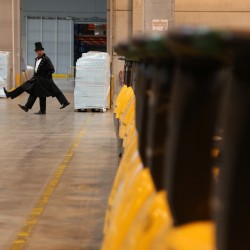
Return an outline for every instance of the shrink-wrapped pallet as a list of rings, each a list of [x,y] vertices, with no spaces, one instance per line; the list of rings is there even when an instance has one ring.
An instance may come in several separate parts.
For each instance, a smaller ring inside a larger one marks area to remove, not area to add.
[[[4,90],[3,92],[3,87],[7,87],[9,83],[10,77],[10,52],[2,51],[0,51],[0,97],[5,97]]]
[[[108,53],[102,52],[90,52],[86,53],[83,53],[82,57],[77,60],[76,67],[75,83],[74,96],[74,101],[75,109],[87,109],[91,108],[98,109],[105,109],[109,107],[110,81],[110,58]]]
[[[27,65],[27,69],[25,70],[25,74],[26,80],[29,80],[34,74],[34,67],[30,66]]]

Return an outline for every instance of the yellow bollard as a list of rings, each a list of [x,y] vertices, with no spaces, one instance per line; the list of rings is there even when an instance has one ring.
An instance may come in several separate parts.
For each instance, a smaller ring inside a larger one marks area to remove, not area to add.
[[[117,112],[117,110],[118,108],[120,104],[121,106],[121,102],[124,94],[127,88],[126,84],[125,86],[124,84],[118,95],[116,101],[114,109],[114,113],[116,114]],[[118,118],[117,116],[116,118]]]
[[[134,113],[135,115],[135,96],[133,95],[129,101],[129,102],[124,112],[124,113],[121,114],[120,119],[119,136],[122,139],[124,139],[126,130],[126,127],[133,121],[131,120],[135,118]]]
[[[119,188],[120,191],[123,184],[124,180],[126,177],[126,175],[129,175],[129,168],[133,169],[134,167],[132,166],[137,166],[140,162],[138,159],[133,162],[133,155],[135,155],[138,147],[138,142],[136,137],[135,137],[132,142],[131,142],[122,159],[119,166],[115,179],[111,192],[109,196],[108,204],[108,208],[106,212],[105,220],[104,233],[106,233],[108,229],[110,219],[110,215],[112,212],[113,204],[117,194]]]
[[[123,241],[131,225],[138,213],[147,201],[155,194],[155,190],[152,178],[151,177],[150,172],[148,168],[144,168],[136,175],[133,181],[129,186],[129,188],[126,193],[123,197],[123,199],[119,200],[112,216],[112,219],[108,233],[105,238],[102,250],[103,249],[114,250],[120,249]]]
[[[196,222],[174,228],[170,231],[168,233],[166,237],[166,250],[176,249],[177,250],[215,250],[215,228],[213,223],[208,221],[207,222],[203,221],[205,222]]]
[[[133,87],[127,87],[125,91],[121,93],[123,94],[122,95],[117,106],[116,113],[116,118],[119,119],[120,119],[121,114],[124,113],[125,109],[126,108],[128,103],[130,99],[134,94],[134,92],[132,88]]]
[[[135,120],[134,118],[130,124],[129,122],[129,124],[126,128],[123,141],[123,147],[125,151],[128,146],[130,142],[135,135],[136,134],[137,139],[138,137],[138,136],[135,125]]]
[[[139,249],[148,250],[151,245],[153,241],[157,236],[163,227],[166,226],[170,227],[172,223],[172,217],[168,206],[166,200],[166,195],[165,191],[161,191],[152,196],[153,197],[146,202],[144,207],[140,210],[132,224],[126,237],[121,247],[121,250],[137,250]]]

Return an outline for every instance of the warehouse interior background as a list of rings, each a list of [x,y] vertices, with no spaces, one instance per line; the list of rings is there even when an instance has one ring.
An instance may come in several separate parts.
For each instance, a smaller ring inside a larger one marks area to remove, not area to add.
[[[120,41],[129,39],[135,35],[142,33],[153,33],[152,24],[153,20],[167,20],[169,29],[175,25],[185,24],[186,25],[203,25],[215,27],[233,27],[248,28],[250,24],[250,3],[246,0],[233,1],[229,0],[214,1],[191,0],[193,1],[179,0],[75,0],[70,1],[62,0],[44,0],[42,3],[37,0],[1,0],[0,17],[0,28],[1,34],[5,34],[0,37],[0,42],[1,50],[12,52],[11,61],[11,87],[15,87],[20,82],[21,72],[21,57],[28,64],[33,64],[34,55],[33,50],[34,42],[41,39],[47,51],[56,67],[56,74],[66,74],[70,67],[74,66],[75,63],[80,54],[89,50],[107,51],[111,57],[112,66],[111,71],[114,76],[115,88],[115,93],[119,92],[120,87],[119,80],[119,73],[123,67],[123,62],[118,60],[118,56],[113,52],[113,46]]]
[[[76,99],[72,99],[77,96],[71,92],[66,94],[70,97],[71,106],[61,112],[52,99],[48,100],[52,106],[48,111],[48,115],[44,116],[45,119],[38,117],[30,112],[25,113],[17,107],[19,100],[24,101],[25,96],[13,103],[9,98],[8,100],[2,99],[1,112],[3,116],[2,120],[2,140],[7,143],[2,143],[2,161],[6,167],[7,175],[3,172],[2,176],[6,177],[6,183],[15,184],[15,190],[17,198],[24,199],[19,195],[22,190],[19,183],[23,184],[25,182],[26,170],[33,169],[33,162],[36,162],[36,153],[31,161],[27,160],[26,155],[34,152],[39,154],[38,160],[41,160],[38,171],[34,170],[29,177],[35,186],[38,179],[40,187],[49,183],[49,191],[51,195],[50,183],[46,180],[52,175],[50,166],[45,161],[47,156],[51,155],[51,162],[59,162],[64,152],[70,147],[70,151],[66,151],[67,164],[72,163],[74,174],[70,170],[64,185],[57,195],[65,196],[64,192],[66,189],[70,192],[75,193],[77,189],[79,192],[86,191],[86,203],[83,202],[79,205],[78,199],[71,199],[67,206],[60,205],[64,203],[52,204],[52,210],[56,215],[59,210],[64,208],[66,212],[61,212],[60,216],[66,220],[74,223],[75,233],[70,226],[64,231],[62,231],[62,238],[66,239],[70,239],[70,244],[74,240],[80,241],[81,239],[88,241],[88,236],[95,236],[97,237],[85,244],[89,246],[94,243],[99,244],[102,238],[101,217],[96,216],[96,210],[101,202],[106,209],[106,204],[104,204],[104,196],[110,189],[105,184],[114,180],[112,175],[117,171],[117,164],[123,152],[119,152],[119,147],[118,143],[122,144],[120,137],[130,135],[134,140],[128,158],[125,158],[123,168],[127,164],[128,160],[135,160],[133,166],[136,171],[140,168],[147,170],[149,165],[145,164],[146,168],[143,167],[140,161],[140,156],[137,149],[138,145],[148,146],[142,140],[139,145],[135,124],[147,124],[147,131],[145,133],[149,134],[154,131],[149,137],[153,146],[152,139],[158,131],[159,138],[164,138],[169,131],[167,125],[167,120],[162,116],[163,122],[157,117],[159,113],[155,112],[158,107],[151,105],[155,100],[159,100],[159,95],[152,95],[148,98],[147,103],[143,101],[142,106],[151,116],[149,120],[147,116],[136,116],[136,109],[135,100],[145,100],[141,98],[136,99],[132,88],[127,88],[126,84],[122,86],[121,81],[120,74],[124,67],[124,60],[120,60],[121,54],[116,53],[113,47],[123,41],[131,41],[131,38],[143,34],[162,34],[167,30],[180,25],[186,25],[210,27],[224,29],[229,28],[246,29],[250,29],[250,1],[244,0],[233,1],[233,0],[208,1],[200,0],[70,0],[45,0],[41,1],[35,0],[0,0],[0,51],[6,51],[10,52],[10,79],[8,89],[12,89],[20,85],[23,80],[23,69],[25,65],[33,66],[36,55],[34,51],[34,42],[41,41],[45,49],[45,53],[50,57],[56,70],[54,78],[60,78],[68,80],[69,75],[71,75],[78,59],[86,52],[91,51],[103,51],[109,54],[107,62],[108,68],[105,72],[109,72],[109,55],[110,57],[110,69],[114,82],[114,100],[120,92],[125,96],[131,98],[125,98],[130,112],[126,118],[129,117],[131,124],[127,123],[127,127],[131,126],[130,134],[126,133],[124,124],[122,119],[126,119],[121,114],[121,107],[126,108],[120,100],[120,107],[111,110],[115,112],[109,112],[93,109],[89,112],[76,108]],[[145,54],[150,56],[145,58],[143,62],[143,69],[137,76],[141,74],[143,80],[140,79],[142,83],[143,89],[137,88],[139,94],[143,93],[144,97],[156,90],[159,93],[165,93],[165,89],[161,89],[145,88],[145,82],[155,86],[164,78],[165,80],[164,85],[168,84],[167,77],[179,71],[173,67],[170,72],[166,70],[165,63],[170,58],[167,58],[169,50],[165,48],[163,60],[159,64],[158,57],[152,57],[152,50]],[[217,66],[222,64],[216,59],[221,59],[214,54],[209,60],[209,64],[216,67],[207,67],[206,61],[207,51],[207,46],[203,51],[205,55],[201,64],[202,69],[209,68],[205,75],[202,71],[197,70],[196,65],[200,66],[200,62],[195,55],[192,59],[196,64],[192,65],[189,60],[189,54],[187,61],[183,60],[189,68],[190,64],[192,71],[182,75],[179,86],[180,86],[178,93],[184,92],[181,83],[187,84],[188,93],[190,85],[201,86],[200,83],[205,83],[203,86],[209,86],[209,94],[206,98],[213,101],[215,96],[211,89],[215,86],[209,83],[214,80],[210,76],[210,72],[217,76],[220,72],[226,78],[222,71],[217,71]],[[200,129],[200,124],[209,124],[210,120],[215,120],[215,112],[206,112],[208,109],[203,112],[201,104],[203,100],[194,90],[196,98],[201,101],[196,105],[193,96],[189,98],[195,106],[187,105],[181,98],[189,99],[184,95],[180,98],[183,107],[188,107],[188,114],[195,114],[193,107],[202,112],[202,116],[197,120],[195,115],[189,120],[189,124],[183,123],[185,128],[190,128],[191,133],[187,135],[188,140],[184,140],[185,143],[183,147],[194,151],[187,151],[183,150],[186,156],[201,155],[195,152],[196,148],[189,144],[194,138],[193,134],[197,135],[197,139],[203,134],[208,137],[213,128],[211,124],[209,133]],[[124,203],[120,203],[119,210],[116,211],[117,219],[114,224],[119,226],[121,221],[127,222],[125,216],[121,219],[120,212],[135,211],[128,205],[126,211],[123,204],[136,204],[125,199],[129,196],[124,196]],[[46,240],[50,238],[51,220],[54,217],[50,215],[45,218],[46,223],[42,224],[41,231],[45,236]],[[231,119],[236,123],[242,125],[246,120],[237,118],[237,113],[241,114],[241,112],[236,112],[241,108],[234,100],[230,102],[229,113],[235,110],[236,119]],[[12,202],[2,208],[8,212],[8,205],[12,205],[10,212],[14,214],[19,208],[17,204],[24,204],[22,203],[15,203],[11,200],[13,195],[5,199]],[[84,209],[79,212],[75,212],[81,205],[83,209],[86,204],[90,204],[90,208],[93,217],[91,217],[88,213],[84,214],[87,222],[81,220]],[[248,88],[241,88],[242,97],[242,106],[250,106],[244,104],[250,101]],[[92,72],[88,78],[85,74],[80,75],[82,79],[93,79],[98,69],[96,60],[92,65],[96,72]],[[106,249],[110,250],[109,243],[119,244],[121,238],[117,237],[109,237],[107,241]],[[29,168],[19,168],[18,172],[15,169],[10,171],[11,165],[9,158],[18,163],[18,167],[23,165]],[[197,71],[202,78],[197,77],[195,83],[188,81],[189,76]],[[43,242],[38,233],[33,244],[39,244],[39,248],[33,248],[31,244],[31,249],[39,249]],[[168,102],[171,98],[162,98],[165,102],[159,102],[159,110],[163,111],[162,104],[166,105],[163,107],[168,107]],[[246,144],[242,143],[241,145],[244,150],[236,150],[247,155]],[[209,102],[212,110],[217,112],[220,107]],[[23,186],[37,194],[37,190],[29,187],[30,182]],[[42,143],[33,144],[35,134],[39,140],[41,139]],[[79,179],[82,178],[77,185],[73,181],[68,184],[67,180]],[[18,236],[27,237],[27,232],[19,231]],[[86,225],[89,227],[93,226],[89,234],[85,232]],[[249,117],[250,110],[248,108],[242,116]],[[241,67],[244,62],[240,56],[237,61]],[[207,148],[199,145],[202,145],[198,139],[196,146],[202,149]],[[236,44],[235,49],[247,49],[248,44],[242,48]],[[81,222],[82,230],[80,233],[78,226],[75,222]],[[23,171],[19,182],[14,178]],[[237,197],[240,193],[245,201],[244,192],[235,192]],[[151,184],[148,195],[155,191]],[[98,218],[96,224],[91,222],[94,216]],[[38,214],[38,209],[31,204],[30,206],[34,207],[34,214]],[[196,190],[198,186],[203,186],[204,183],[198,184],[194,182],[197,185],[193,186]],[[207,146],[208,157],[210,158],[210,146]],[[120,124],[121,126],[122,136],[118,135]],[[108,90],[109,86],[110,75],[108,75],[107,79]],[[178,128],[178,120],[176,124],[172,123],[174,128]],[[13,160],[12,157],[17,151],[18,156]],[[29,197],[25,197],[24,202],[29,203]],[[111,229],[111,232],[119,235],[118,231]],[[3,225],[9,224],[9,216]],[[147,148],[150,154],[152,154],[152,147]],[[27,222],[34,224],[32,219],[31,221],[29,216]],[[185,168],[192,174],[196,171]],[[218,133],[219,140],[222,141],[222,135]],[[182,159],[182,155],[177,155],[176,159]],[[148,217],[145,221],[145,228],[147,228]],[[17,244],[23,244],[18,237]],[[172,47],[173,52],[177,52],[176,47]],[[199,235],[199,227],[194,235]],[[187,176],[180,171],[182,178]],[[110,218],[106,222],[110,223],[112,217],[109,214]],[[236,142],[227,144],[237,146]],[[82,70],[81,74],[85,73],[89,70]],[[141,133],[141,138],[146,137],[145,134]],[[101,192],[95,192],[97,186]],[[97,92],[95,88],[92,92],[96,95]],[[80,145],[77,152],[75,145]],[[72,213],[67,213],[69,206]],[[248,132],[248,125],[246,121],[246,131]],[[59,222],[58,229],[63,228]],[[157,47],[160,43],[152,43]],[[150,81],[146,77],[151,74]],[[237,101],[241,99],[241,96],[237,96]],[[189,126],[192,122],[196,127]],[[36,118],[40,119],[41,123],[37,122]],[[247,138],[243,132],[242,138]],[[76,134],[78,140],[73,140]],[[76,234],[73,240],[72,232]],[[64,249],[74,249],[69,246]],[[82,140],[86,133],[86,140]],[[28,152],[24,156],[22,151]],[[36,172],[37,180],[33,176]],[[55,226],[53,230],[59,232]],[[102,85],[99,92],[102,94]],[[163,128],[166,128],[162,137]],[[182,194],[178,197],[187,197]],[[222,55],[224,50],[219,50]],[[211,174],[210,169],[207,169],[209,174]],[[26,208],[21,212],[26,213]],[[98,172],[98,166],[102,171]],[[92,190],[92,198],[89,194]],[[110,198],[114,198],[112,192]],[[19,225],[21,220],[17,218]],[[134,220],[138,225],[142,224]],[[9,232],[2,226],[5,232]],[[111,249],[119,249],[117,246]],[[132,230],[131,235],[135,238]],[[134,190],[130,189],[132,195]],[[156,127],[160,124],[163,127]],[[179,138],[186,138],[184,135]],[[73,150],[70,144],[74,145]],[[164,39],[164,44],[168,45]],[[247,72],[247,67],[243,69]],[[73,162],[71,157],[75,157]],[[59,172],[55,172],[57,177]],[[149,179],[144,183],[149,183]],[[192,211],[192,209],[187,209],[187,211]],[[244,219],[242,224],[246,224]],[[210,229],[211,224],[207,224]],[[96,234],[96,229],[100,230]],[[6,234],[2,234],[3,239]],[[134,248],[138,250],[144,248]],[[206,37],[203,41],[207,42]],[[137,199],[136,194],[133,198]],[[244,250],[249,248],[242,247]],[[248,140],[242,140],[243,143]],[[131,157],[132,154],[137,157]],[[93,167],[91,170],[89,164]],[[204,170],[199,168],[200,172]],[[146,188],[140,188],[144,191]],[[236,216],[241,213],[235,213]],[[67,232],[67,238],[64,236]],[[230,249],[235,250],[238,247]],[[100,78],[105,79],[102,75]],[[164,67],[165,71],[161,71]],[[136,87],[140,87],[140,83]],[[133,120],[137,117],[137,121]],[[103,180],[108,177],[110,179]],[[47,197],[46,194],[42,198]],[[220,132],[222,131],[219,125]],[[202,164],[197,164],[198,167]],[[98,179],[99,182],[94,182]],[[210,243],[213,240],[209,239]],[[241,84],[246,86],[248,84]],[[11,130],[14,128],[18,130]],[[31,128],[33,132],[30,133]],[[77,133],[79,130],[79,137]],[[128,140],[126,142],[128,147]],[[249,233],[247,232],[247,239]],[[58,249],[52,247],[51,249]],[[204,248],[197,248],[200,250]],[[227,81],[228,78],[223,80]],[[173,156],[174,154],[168,153]],[[199,89],[203,90],[203,87]],[[152,249],[158,249],[157,247]],[[233,227],[235,233],[235,228]]]

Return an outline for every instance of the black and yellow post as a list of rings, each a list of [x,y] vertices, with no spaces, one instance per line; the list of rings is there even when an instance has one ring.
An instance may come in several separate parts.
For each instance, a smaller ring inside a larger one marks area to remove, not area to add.
[[[249,238],[250,228],[249,226],[250,220],[250,167],[250,79],[249,62],[250,64],[250,35],[249,31],[245,32],[241,31],[230,31],[227,35],[226,47],[227,47],[233,63],[232,78],[227,94],[227,101],[224,107],[224,111],[221,115],[223,116],[224,132],[224,151],[222,165],[220,170],[219,187],[219,196],[217,201],[218,205],[217,210],[217,230],[216,237],[218,250],[233,250],[238,249],[245,250],[250,249],[250,236]]]

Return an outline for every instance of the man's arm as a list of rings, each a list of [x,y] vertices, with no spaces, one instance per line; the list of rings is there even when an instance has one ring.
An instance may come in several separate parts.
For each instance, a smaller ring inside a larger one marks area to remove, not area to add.
[[[47,62],[47,66],[46,69],[47,75],[49,79],[52,79],[52,75],[55,71],[54,67],[49,57],[46,57]]]

